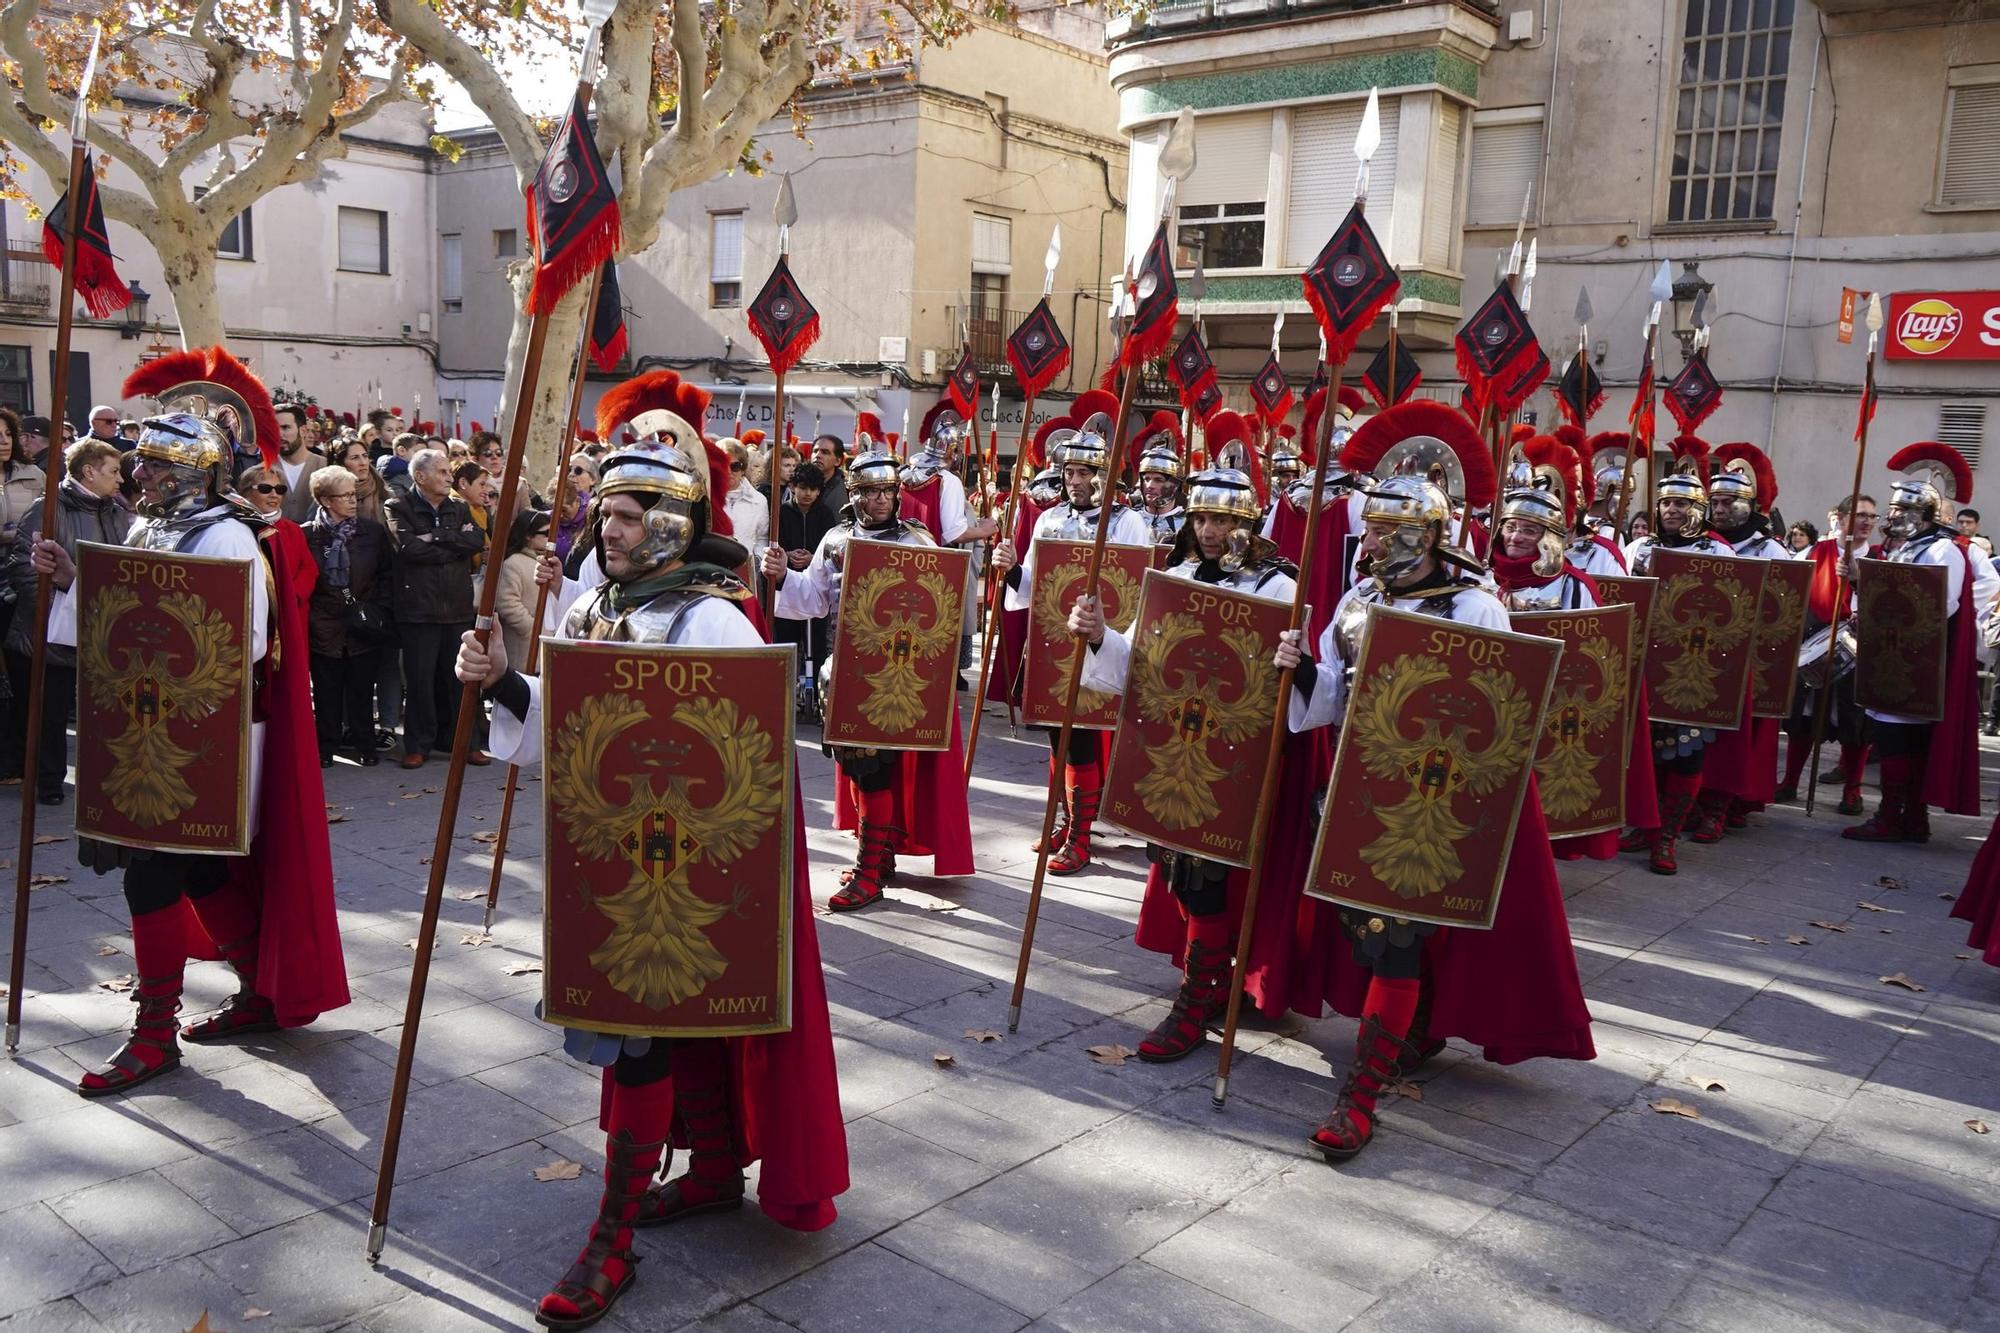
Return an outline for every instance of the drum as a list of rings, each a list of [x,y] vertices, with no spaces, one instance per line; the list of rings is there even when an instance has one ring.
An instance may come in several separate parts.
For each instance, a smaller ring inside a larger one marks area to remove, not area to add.
[[[1856,638],[1852,619],[1842,622],[1838,644],[1833,644],[1832,626],[1823,626],[1806,637],[1801,643],[1798,658],[1800,687],[1807,689],[1816,688],[1822,680],[1823,662],[1832,644],[1834,680],[1838,680],[1852,674],[1856,658]]]

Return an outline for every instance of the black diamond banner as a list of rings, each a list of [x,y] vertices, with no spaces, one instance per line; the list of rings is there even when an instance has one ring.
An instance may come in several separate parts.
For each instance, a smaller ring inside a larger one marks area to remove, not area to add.
[[[1302,278],[1305,298],[1326,337],[1328,362],[1338,364],[1348,359],[1359,339],[1378,314],[1400,291],[1400,279],[1366,220],[1361,201],[1357,200]]]
[[[1070,349],[1044,297],[1008,338],[1006,352],[1024,397],[1033,398],[1048,386],[1070,363]]]
[[[1269,355],[1252,380],[1251,395],[1260,416],[1267,426],[1275,426],[1288,412],[1293,402],[1293,395],[1288,378],[1275,351]]]
[[[1119,364],[1125,368],[1140,365],[1164,353],[1178,319],[1178,295],[1166,225],[1162,222],[1147,250],[1135,280],[1136,311],[1120,348]]]
[[[1474,403],[1481,406],[1512,391],[1521,377],[1530,370],[1540,352],[1534,333],[1510,286],[1503,281],[1461,329],[1455,339],[1457,367]]]
[[[1198,327],[1191,327],[1176,348],[1169,361],[1169,373],[1177,388],[1184,407],[1192,408],[1205,387],[1215,382],[1215,368]]]
[[[1212,379],[1204,385],[1198,394],[1192,408],[1193,415],[1199,420],[1204,420],[1220,408],[1223,398],[1217,383]]]
[[[750,328],[764,349],[774,374],[783,374],[799,361],[821,335],[819,314],[801,290],[790,272],[787,257],[781,254],[772,272],[746,314]]]
[[[1604,401],[1605,394],[1601,381],[1590,364],[1587,350],[1580,348],[1565,371],[1557,387],[1556,400],[1558,408],[1569,423],[1587,431],[1589,419]]]
[[[1682,434],[1694,434],[1702,423],[1720,407],[1723,397],[1723,390],[1709,369],[1705,352],[1697,353],[1667,385],[1664,392],[1667,407],[1679,425]]]
[[[961,356],[951,372],[947,389],[948,395],[962,417],[969,421],[976,419],[980,382],[978,371],[969,346],[962,349]]]
[[[613,255],[622,235],[616,196],[596,147],[580,95],[573,103],[527,190],[528,222],[536,259],[536,269],[527,301],[529,314],[549,314],[567,291]]]
[[[1362,386],[1383,410],[1394,406],[1410,397],[1423,378],[1420,365],[1398,338],[1378,351],[1362,375]]]

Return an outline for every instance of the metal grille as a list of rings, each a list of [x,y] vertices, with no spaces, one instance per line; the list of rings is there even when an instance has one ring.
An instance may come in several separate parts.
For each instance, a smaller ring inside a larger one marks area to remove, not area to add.
[[[1958,450],[1972,467],[1978,467],[1982,458],[1988,407],[1983,403],[1945,403],[1940,405],[1939,414],[1938,441]]]
[[[1688,0],[1676,108],[1668,217],[1673,222],[1768,220],[1773,217],[1794,5],[1792,0]]]

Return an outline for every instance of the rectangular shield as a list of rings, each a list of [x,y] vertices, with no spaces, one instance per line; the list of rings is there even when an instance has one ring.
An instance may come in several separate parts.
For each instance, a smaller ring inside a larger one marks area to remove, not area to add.
[[[790,1029],[793,913],[793,655],[790,647],[704,648],[547,640],[543,645],[542,703],[545,865],[544,1016],[551,1023],[603,1032],[666,1037],[707,1037],[781,1032]]]
[[[949,748],[957,685],[960,630],[969,551],[962,549],[852,539],[844,547],[843,581],[824,734],[830,745],[938,752]]]
[[[1941,721],[1945,714],[1948,650],[1946,603],[1949,588],[1947,567],[1886,560],[1860,559],[1857,574],[1855,698],[1860,707],[1921,720]]]
[[[1291,616],[1289,603],[1148,571],[1141,588],[1126,691],[1119,700],[1116,738],[1102,809],[1107,821],[1154,844],[1234,866],[1248,866],[1259,813],[1255,807],[1275,713],[1279,673],[1271,659]]]
[[[1479,628],[1377,605],[1370,606],[1306,893],[1337,904],[1399,918],[1480,929],[1491,928],[1534,763],[1536,744],[1564,645],[1552,639]]]
[[[241,855],[250,851],[252,686],[251,577],[265,574],[246,561],[87,543],[79,546],[74,594],[78,599],[78,735],[76,832],[83,837],[157,851]]]
[[[1799,651],[1804,630],[1808,590],[1815,566],[1810,560],[1775,560],[1768,562],[1758,624],[1754,637],[1751,676],[1751,712],[1753,717],[1784,718],[1791,715],[1797,678]]]
[[[1516,631],[1562,641],[1564,651],[1548,704],[1535,760],[1538,793],[1552,838],[1585,836],[1623,827],[1632,712],[1630,658],[1636,623],[1635,608],[1626,603],[1589,610],[1513,613],[1510,618]]]
[[[1634,609],[1633,649],[1629,663],[1630,675],[1629,696],[1636,709],[1640,686],[1644,681],[1647,650],[1651,635],[1651,617],[1657,594],[1658,580],[1652,577],[1627,575],[1615,576],[1592,575],[1592,581],[1597,585],[1599,605],[1631,604]]]
[[[1649,707],[1652,721],[1726,731],[1738,729],[1744,721],[1753,642],[1768,560],[1657,549],[1652,552],[1652,572],[1659,582],[1645,667]]]
[[[1093,543],[1043,538],[1035,542],[1034,577],[1025,654],[1022,720],[1029,725],[1056,728],[1062,726],[1076,641],[1066,628],[1070,609],[1084,590]],[[1152,563],[1153,547],[1106,544],[1099,573],[1098,593],[1107,626],[1121,631],[1130,627],[1138,608],[1141,581]],[[1107,731],[1118,723],[1119,697],[1084,688],[1078,691],[1073,726]]]

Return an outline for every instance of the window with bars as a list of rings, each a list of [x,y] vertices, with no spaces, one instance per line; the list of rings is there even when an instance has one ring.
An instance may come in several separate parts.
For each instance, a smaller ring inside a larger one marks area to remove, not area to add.
[[[1948,206],[2000,206],[2000,64],[1953,68],[1949,73],[1945,122],[1941,150],[1937,204]]]
[[[711,308],[734,308],[742,305],[743,243],[744,214],[740,212],[711,214]]]
[[[1773,218],[1795,0],[1687,0],[1677,98],[1667,216],[1670,222],[1747,222]]]
[[[1972,467],[1978,467],[1982,458],[1988,407],[1983,403],[1946,403],[1940,404],[1937,440],[1957,450]]]

